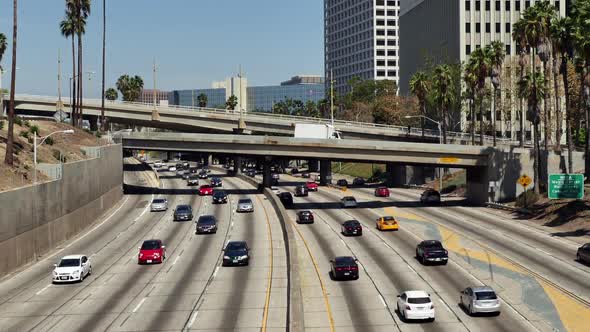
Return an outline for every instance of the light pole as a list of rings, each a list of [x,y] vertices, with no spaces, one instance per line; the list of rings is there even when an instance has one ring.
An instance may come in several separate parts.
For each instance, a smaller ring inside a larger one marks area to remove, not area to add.
[[[417,118],[423,118],[437,124],[439,132],[439,144],[443,145],[443,139],[441,127],[441,122],[434,120],[431,118],[424,115],[418,115],[416,116],[405,116],[406,119]],[[442,172],[442,167],[438,167],[439,179],[439,192],[442,191],[443,187]]]
[[[34,132],[34,162],[34,184],[38,183],[37,182],[37,146],[39,146],[43,144],[46,139],[55,134],[61,133],[66,134],[73,134],[74,130],[70,129],[68,130],[56,131],[51,133],[46,136],[42,137],[39,137],[41,140],[39,144],[37,144],[37,132]]]
[[[156,91],[156,75],[157,71],[156,60],[154,56],[153,69],[153,82],[154,86],[153,95],[153,106],[152,117],[152,121],[159,121],[160,119],[157,109],[156,102],[157,104]]]

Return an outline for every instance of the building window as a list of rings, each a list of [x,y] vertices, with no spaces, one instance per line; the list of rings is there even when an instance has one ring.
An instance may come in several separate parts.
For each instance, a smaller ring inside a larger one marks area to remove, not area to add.
[[[393,66],[393,67],[397,66],[397,64],[396,60],[389,60],[387,63],[388,66]]]
[[[505,51],[506,55],[510,55],[511,53],[511,49],[510,45],[506,45]]]
[[[525,1],[525,9],[529,8],[531,5],[529,0]]]
[[[555,1],[555,6],[558,13],[560,10],[560,1]]]
[[[385,21],[383,20],[377,20],[377,26],[383,26],[385,25]]]
[[[382,70],[378,71],[377,72],[377,76],[380,77],[385,77],[385,71],[380,71]]]
[[[466,33],[470,33],[471,31],[470,27],[471,27],[470,21],[469,23],[468,21],[465,25],[465,31]]]
[[[516,0],[515,3],[515,9],[516,11],[520,11],[520,0]]]
[[[388,26],[396,26],[396,21],[394,20],[388,20],[387,23]]]
[[[385,11],[383,10],[377,10],[376,13],[377,16],[383,16],[385,15]]]
[[[500,33],[501,31],[501,23],[496,23],[495,26],[495,31],[496,33]]]
[[[396,77],[397,75],[397,71],[393,70],[389,71],[388,72],[388,76],[391,77]]]
[[[468,56],[471,52],[471,45],[466,45],[466,53]]]
[[[378,6],[383,6],[385,5],[384,0],[377,0],[376,3]]]
[[[388,36],[396,36],[396,30],[388,30],[387,33]]]
[[[384,36],[385,34],[385,30],[377,30],[377,35],[380,36]]]
[[[485,5],[485,9],[486,11],[490,11],[491,7],[490,9],[490,2],[491,4],[490,0],[486,0]]]
[[[480,11],[481,8],[479,7],[481,7],[480,0],[476,0],[475,5],[475,9],[476,11]]]
[[[495,2],[495,9],[496,11],[500,11],[501,10],[500,6],[501,8],[501,1],[497,0]]]
[[[376,42],[378,46],[385,46],[385,40],[377,40],[377,42]]]
[[[510,23],[505,23],[505,30],[508,34],[509,33],[511,32],[511,28]]]
[[[377,60],[377,66],[385,66],[385,60]]]
[[[480,33],[481,31],[480,23],[479,22],[475,24],[476,29],[476,33]]]
[[[385,50],[377,50],[377,52],[376,52],[378,56],[385,56]]]
[[[470,11],[471,9],[470,2],[471,4],[470,0],[465,0],[465,10]]]
[[[388,40],[387,43],[388,46],[396,46],[397,42],[396,44],[396,40]]]
[[[487,23],[485,24],[486,28],[486,33],[490,33],[491,31],[491,24],[489,23]]]
[[[396,56],[397,54],[396,50],[388,50],[387,55],[390,56]]]
[[[506,11],[510,11],[511,5],[510,7],[510,2],[511,1],[507,0],[505,2],[505,9]]]

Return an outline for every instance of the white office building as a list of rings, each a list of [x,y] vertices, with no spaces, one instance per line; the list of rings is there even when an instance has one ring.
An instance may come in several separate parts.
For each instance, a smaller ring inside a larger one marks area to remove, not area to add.
[[[400,82],[400,93],[409,94],[408,82],[414,73],[425,68],[426,63],[466,63],[471,52],[477,48],[484,47],[497,39],[505,45],[506,58],[502,84],[516,84],[518,72],[518,56],[516,43],[512,38],[512,27],[519,19],[523,11],[538,1],[548,1],[546,0],[408,0],[403,0],[400,10],[400,59],[401,63]],[[504,88],[501,92],[500,106],[496,115],[496,131],[499,136],[515,138],[520,130],[518,96],[508,94]],[[563,17],[566,12],[566,0],[548,0],[558,8]],[[466,112],[462,112],[462,128],[466,129],[467,123]],[[530,123],[524,126],[530,136]]]
[[[247,79],[241,75],[227,78],[223,81],[213,82],[211,86],[212,89],[225,89],[226,93],[225,100],[228,100],[233,94],[237,99],[237,103],[236,110],[242,110],[246,111],[248,108],[247,100],[248,102],[248,86]]]
[[[398,18],[401,0],[324,0],[325,65],[326,86],[330,86],[330,72],[335,80],[335,90],[341,96],[351,90],[347,82],[354,77],[379,80],[389,79],[398,82],[399,63],[398,26]]]

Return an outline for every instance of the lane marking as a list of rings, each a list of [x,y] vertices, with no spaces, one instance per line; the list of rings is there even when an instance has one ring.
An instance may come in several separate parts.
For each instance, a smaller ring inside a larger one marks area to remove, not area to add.
[[[263,209],[265,214],[266,224],[267,225],[268,243],[270,248],[269,253],[269,257],[270,263],[268,275],[268,282],[265,303],[263,318],[262,326],[261,331],[265,332],[267,328],[268,315],[270,303],[271,291],[272,287],[273,271],[273,248],[272,233],[272,229],[269,218],[268,213],[263,201],[257,196],[256,197]]]
[[[150,204],[149,202],[139,216],[136,217],[133,221],[135,222],[141,218],[147,211],[150,207],[151,202]],[[155,196],[155,194],[152,194],[150,202],[154,200]]]
[[[36,295],[40,295],[42,293],[52,285],[50,284],[49,284],[43,288],[37,292],[36,291]]]
[[[172,265],[175,265],[180,258],[180,256],[177,256],[173,262]]]
[[[213,276],[212,274],[213,278],[215,278],[220,268],[221,267],[217,266],[214,271]]]
[[[193,324],[196,319],[197,315],[198,315],[198,311],[195,311],[195,312],[192,316],[189,322],[188,326],[189,328],[192,327]]]
[[[384,307],[388,307],[388,306],[383,297],[380,293],[379,296],[378,294],[379,298],[381,301]]]
[[[139,309],[143,304],[146,300],[147,299],[145,296],[133,310],[132,312],[134,313],[138,311]]]

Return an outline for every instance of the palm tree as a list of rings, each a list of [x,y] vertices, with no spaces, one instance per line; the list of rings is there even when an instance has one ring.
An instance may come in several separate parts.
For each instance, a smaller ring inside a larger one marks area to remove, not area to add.
[[[101,119],[100,123],[102,132],[106,131],[105,107],[105,63],[106,57],[105,53],[106,49],[106,0],[103,0],[103,29],[102,52],[102,73],[101,96]]]
[[[7,41],[6,36],[2,33],[0,33],[0,84],[2,79],[1,77],[3,72],[3,68],[1,64],[4,54],[7,48]],[[0,87],[0,113],[3,113],[3,106],[4,108],[3,99],[3,91]]]
[[[485,52],[483,48],[479,48],[471,53],[470,57],[470,61],[475,71],[475,75],[477,79],[477,98],[479,106],[480,122],[480,145],[484,146],[484,125],[483,121],[484,117],[483,101],[485,93],[485,81],[488,76],[490,65],[490,59],[487,52]]]
[[[411,92],[417,97],[419,102],[419,106],[423,116],[426,116],[426,97],[429,92],[430,88],[429,79],[427,74],[423,71],[419,71],[414,74],[411,78],[409,82],[409,87]],[[421,116],[421,123],[422,137],[426,136],[425,135],[425,119]]]
[[[527,50],[528,50],[525,31],[525,20],[518,20],[513,26],[512,38],[516,41],[517,45],[517,49],[519,56],[518,62],[519,66],[519,82],[524,80],[526,72],[525,70],[528,64],[527,57]],[[523,98],[519,98],[520,127],[520,147],[523,148],[524,146],[526,135],[526,117],[524,107]]]
[[[556,145],[559,149],[561,145],[562,125],[562,120],[560,108],[561,102],[558,91],[558,74],[562,75],[565,103],[566,133],[566,137],[568,149],[568,171],[573,174],[573,142],[571,130],[571,123],[569,87],[567,68],[569,60],[571,57],[570,50],[572,45],[571,40],[571,20],[568,16],[564,18],[553,18],[550,29],[551,35],[553,56],[554,88],[556,96],[556,107],[557,135],[556,139],[558,144]],[[560,66],[556,65],[558,56],[561,60]]]
[[[490,69],[489,73],[491,82],[493,87],[491,118],[492,124],[492,128],[493,146],[496,147],[496,122],[495,124],[496,101],[497,91],[500,84],[501,72],[502,67],[505,56],[504,44],[499,41],[493,41],[492,43],[486,46],[485,52],[487,55],[489,61]]]
[[[113,88],[110,88],[105,91],[105,98],[110,101],[115,101],[117,98],[118,100],[118,95],[117,91]]]
[[[79,125],[81,125],[83,114],[82,105],[83,107],[83,60],[82,62],[83,46],[82,37],[85,33],[86,29],[86,21],[90,13],[91,6],[90,4],[90,0],[66,0],[66,5],[69,11],[73,14],[75,31],[78,41],[78,91],[78,119]]]
[[[60,30],[62,35],[67,38],[71,38],[72,54],[72,74],[71,81],[72,87],[71,106],[72,112],[71,117],[72,121],[71,123],[75,126],[77,123],[77,119],[76,112],[77,114],[76,101],[76,85],[77,78],[76,71],[76,66],[75,43],[75,21],[72,11],[66,10],[65,18],[60,22]]]
[[[9,104],[8,121],[7,140],[5,158],[5,164],[12,166],[14,163],[14,122],[15,112],[14,107],[16,76],[16,66],[17,44],[17,26],[18,28],[17,19],[17,0],[13,0],[13,41],[12,45],[11,76],[10,101]]]
[[[238,104],[238,101],[236,96],[235,95],[231,95],[226,102],[226,108],[229,110],[235,110],[235,108]]]
[[[441,128],[443,139],[443,144],[447,144],[446,130],[448,122],[448,109],[453,102],[455,97],[453,89],[452,76],[452,72],[450,66],[445,63],[434,68],[434,77],[433,91],[441,116]]]
[[[469,100],[469,108],[470,124],[471,122],[470,128],[471,144],[475,146],[475,129],[476,121],[475,112],[476,92],[478,80],[477,75],[477,69],[473,63],[470,58],[470,60],[465,66],[463,79],[465,83],[466,87],[466,93]]]
[[[202,93],[197,96],[197,99],[199,107],[203,107],[201,108],[207,107],[208,101],[208,97],[206,94]]]
[[[130,77],[130,76],[126,74],[121,76],[120,76],[116,83],[117,89],[121,92],[123,100],[129,102],[137,101],[138,98],[144,85],[143,79],[139,76]]]

